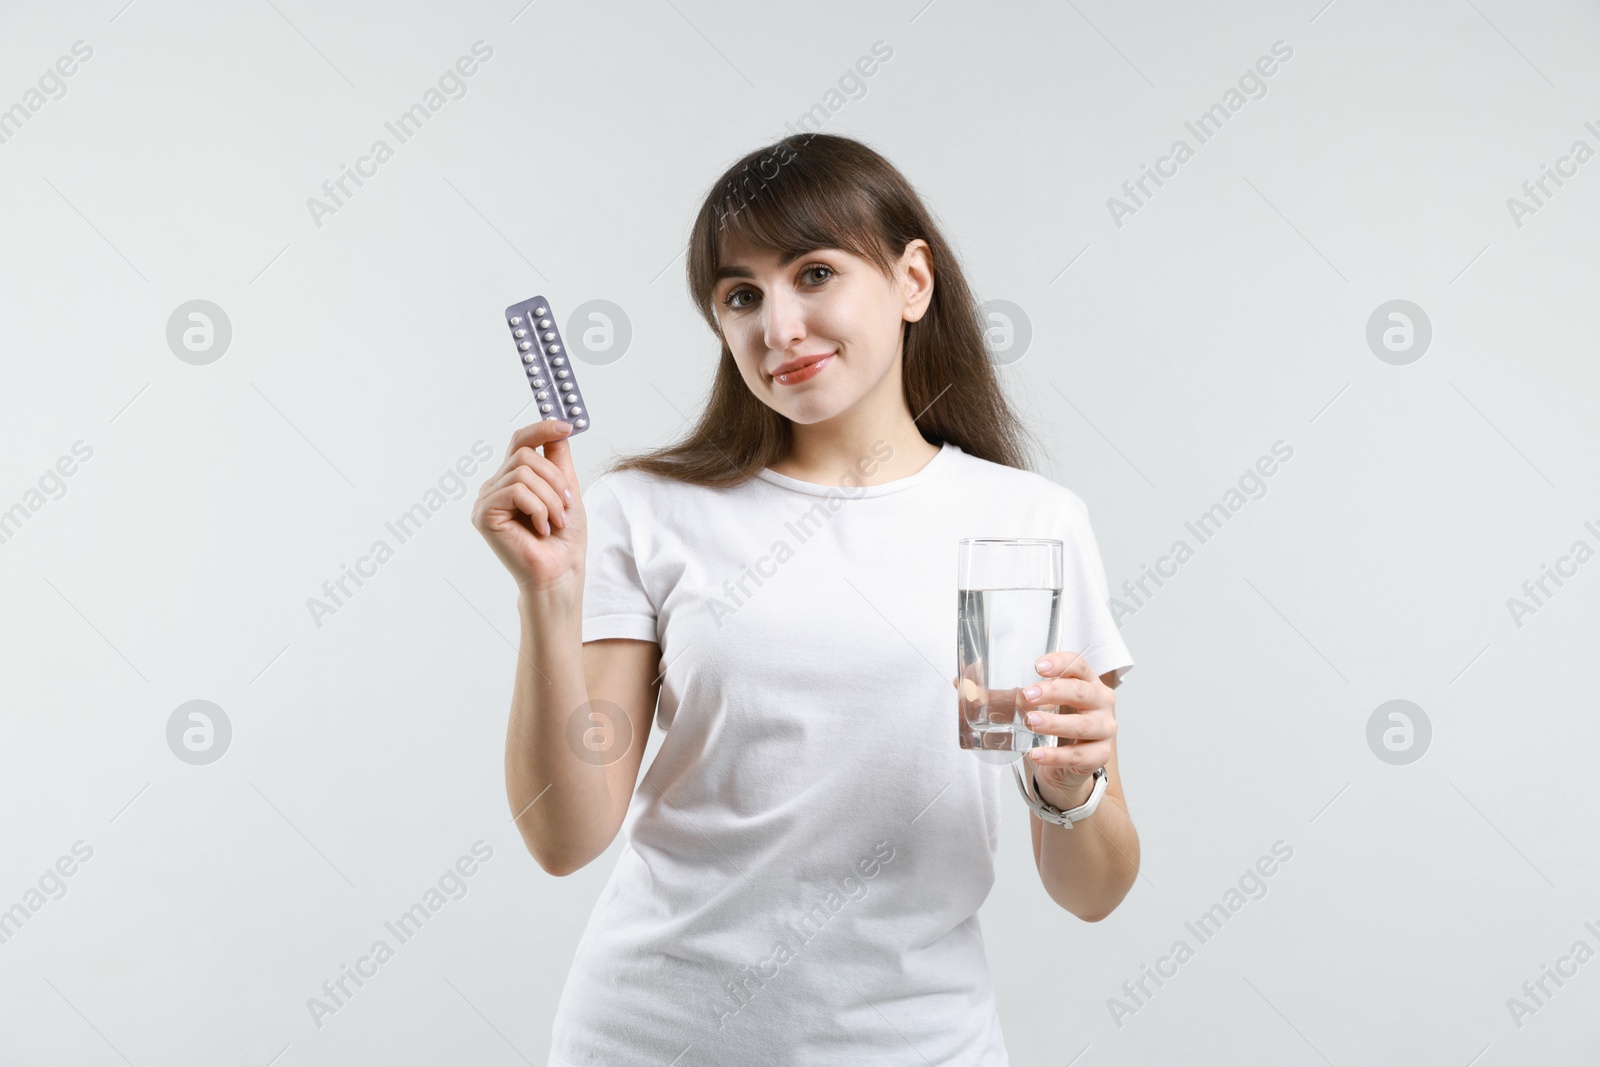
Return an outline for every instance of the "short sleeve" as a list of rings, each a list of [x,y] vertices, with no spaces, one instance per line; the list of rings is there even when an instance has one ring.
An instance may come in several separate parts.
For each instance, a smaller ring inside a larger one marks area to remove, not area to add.
[[[1075,496],[1067,503],[1064,520],[1063,583],[1061,637],[1063,648],[1080,652],[1098,677],[1114,671],[1119,683],[1133,666],[1132,656],[1122,638],[1110,608],[1107,578],[1087,512],[1081,500]]]
[[[582,642],[611,638],[626,638],[657,642],[656,611],[645,590],[640,575],[632,529],[611,476],[603,476],[591,484],[583,499],[588,524],[582,626]]]

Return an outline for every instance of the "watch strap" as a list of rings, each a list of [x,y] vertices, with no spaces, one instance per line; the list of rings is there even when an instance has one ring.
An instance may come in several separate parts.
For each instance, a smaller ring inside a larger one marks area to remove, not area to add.
[[[1075,822],[1088,818],[1094,813],[1106,789],[1107,773],[1104,767],[1097,768],[1093,775],[1094,782],[1089,796],[1083,804],[1075,808],[1062,810],[1049,803],[1038,792],[1034,769],[1030,766],[1025,780],[1020,765],[1028,760],[1024,757],[1013,764],[1019,790],[1028,806],[1042,819],[1066,829],[1072,829]]]

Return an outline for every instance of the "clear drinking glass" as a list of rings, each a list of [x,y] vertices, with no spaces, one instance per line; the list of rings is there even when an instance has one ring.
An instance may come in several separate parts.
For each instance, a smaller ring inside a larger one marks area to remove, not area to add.
[[[958,570],[958,667],[959,745],[993,764],[1016,762],[1030,748],[1055,744],[1055,736],[1033,733],[1023,718],[1028,708],[1021,690],[1041,680],[1034,665],[1041,656],[1056,649],[1059,636],[1063,565],[1063,542],[1049,539],[969,538],[959,541]],[[1049,712],[1057,709],[1042,705],[1038,710]]]

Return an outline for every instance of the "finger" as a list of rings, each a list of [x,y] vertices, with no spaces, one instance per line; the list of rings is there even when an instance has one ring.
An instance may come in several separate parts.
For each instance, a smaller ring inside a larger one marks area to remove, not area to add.
[[[1043,676],[1064,678],[1071,677],[1087,679],[1096,678],[1086,661],[1079,653],[1068,650],[1063,650],[1050,653],[1042,657],[1040,661],[1048,661],[1048,666],[1038,672]]]
[[[573,462],[569,439],[564,435],[547,443],[544,447],[544,458],[551,463],[561,474],[562,489],[570,490],[572,497],[566,506],[576,508],[581,507],[581,491],[578,477]]]
[[[512,520],[520,520],[520,516],[527,515],[528,523],[537,532],[549,537],[551,531],[548,510],[533,490],[521,482],[513,482],[483,498],[483,507],[492,522],[494,512],[510,516]]]
[[[566,523],[564,512],[564,506],[552,485],[528,466],[518,466],[504,474],[488,491],[492,492],[509,485],[521,484],[529,488],[543,503],[551,520],[556,524],[564,527]]]
[[[506,488],[518,508],[528,515],[536,530],[544,536],[549,537],[553,532],[548,508],[533,490],[521,483],[516,483]]]
[[[1026,697],[1026,689],[1022,690],[1022,702],[1028,707],[1056,706],[1085,710],[1101,707],[1107,703],[1101,690],[1105,688],[1097,679],[1089,680],[1078,678],[1051,678],[1035,684],[1041,691],[1037,698]]]
[[[534,449],[572,433],[570,429],[563,430],[559,427],[571,426],[571,422],[564,422],[560,419],[539,419],[539,422],[532,422],[510,436],[510,445],[505,449],[508,457],[524,445]]]
[[[499,467],[490,477],[489,482],[493,482],[509,471],[519,466],[532,466],[537,468],[539,463],[549,463],[544,459],[536,448],[530,445],[523,446],[510,450]],[[553,464],[549,468],[550,473],[559,473]]]
[[[569,458],[565,464],[559,465],[546,456],[537,455],[531,467],[541,475],[550,488],[562,508],[573,508],[579,505],[580,499],[579,486]],[[570,449],[565,441],[560,441],[559,446],[570,458]],[[546,451],[557,446],[547,446]]]
[[[1059,714],[1045,712],[1037,712],[1042,718],[1040,724],[1028,726],[1033,732],[1052,736],[1071,741],[1093,742],[1112,739],[1117,731],[1117,723],[1114,715],[1107,711]]]
[[[1034,755],[1028,757],[1042,767],[1059,768],[1076,775],[1088,775],[1098,768],[1105,765],[1110,758],[1111,752],[1109,740],[1089,743],[1051,747],[1040,747],[1030,750]]]
[[[962,673],[964,678],[952,679],[952,684],[966,701],[973,705],[989,703],[989,694],[977,683],[981,672],[981,663],[976,660],[966,665]]]
[[[550,462],[529,448],[522,448],[512,455],[518,462],[507,461],[507,466],[486,482],[482,488],[483,493],[491,492],[519,479],[541,494],[558,511],[567,505],[563,502],[561,490],[564,477]]]

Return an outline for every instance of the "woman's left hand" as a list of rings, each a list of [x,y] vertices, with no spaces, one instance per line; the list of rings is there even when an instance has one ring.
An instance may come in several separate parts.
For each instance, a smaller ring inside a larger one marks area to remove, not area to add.
[[[1112,740],[1117,730],[1114,691],[1103,683],[1079,653],[1063,650],[1041,656],[1041,681],[1021,693],[1031,730],[1059,738],[1055,747],[1035,747],[1026,758],[1035,766],[1039,792],[1046,801],[1065,811],[1086,802],[1094,771],[1111,760]],[[1050,706],[1060,706],[1058,712],[1040,710]],[[1035,715],[1041,717],[1037,726],[1031,722]]]

